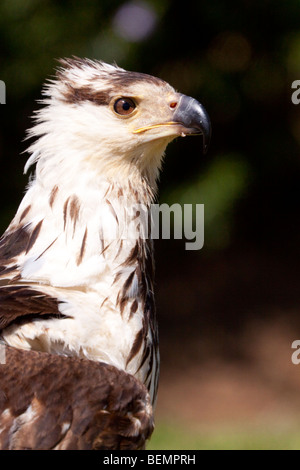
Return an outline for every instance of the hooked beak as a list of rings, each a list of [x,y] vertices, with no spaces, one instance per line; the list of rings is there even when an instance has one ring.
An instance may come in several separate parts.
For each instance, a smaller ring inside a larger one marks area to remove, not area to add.
[[[193,98],[185,95],[180,95],[180,98],[173,115],[173,122],[182,125],[182,133],[185,134],[194,135],[203,134],[203,152],[206,153],[210,142],[211,134],[211,124],[210,119],[203,105]]]
[[[204,107],[195,99],[186,95],[180,94],[179,96],[179,100],[173,112],[172,120],[170,121],[150,125],[138,128],[131,131],[135,134],[143,133],[152,129],[168,126],[176,127],[176,134],[184,136],[187,135],[203,135],[203,152],[206,153],[210,142],[211,134],[211,124],[210,119]]]

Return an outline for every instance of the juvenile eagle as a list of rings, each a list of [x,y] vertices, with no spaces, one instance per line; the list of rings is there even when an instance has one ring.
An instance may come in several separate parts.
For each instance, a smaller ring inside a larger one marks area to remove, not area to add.
[[[43,108],[37,112],[35,125],[28,133],[35,140],[29,148],[30,156],[24,171],[36,163],[36,170],[15,216],[0,241],[0,312],[1,348],[5,350],[5,361],[0,367],[0,449],[143,449],[153,429],[153,409],[157,391],[159,367],[158,341],[153,292],[153,265],[151,236],[128,236],[128,227],[132,221],[138,219],[139,211],[131,208],[143,207],[149,212],[157,190],[156,182],[165,148],[170,141],[179,135],[202,134],[205,148],[210,138],[210,122],[203,106],[194,99],[178,93],[166,81],[144,74],[126,71],[118,67],[93,60],[73,58],[62,60],[54,78],[48,82],[43,91]]]

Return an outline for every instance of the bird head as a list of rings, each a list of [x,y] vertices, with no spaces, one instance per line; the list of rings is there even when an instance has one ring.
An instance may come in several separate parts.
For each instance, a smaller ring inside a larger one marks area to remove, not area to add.
[[[202,134],[205,152],[209,144],[211,129],[209,118],[204,108],[197,100],[179,93],[164,80],[145,74],[126,71],[114,65],[109,65],[99,61],[75,58],[61,60],[61,65],[58,69],[55,78],[49,81],[44,90],[43,108],[37,113],[36,125],[31,129],[29,136],[39,137],[29,149],[33,154],[26,165],[25,170],[34,162],[38,161],[37,171],[42,170],[44,174],[52,168],[58,173],[60,167],[62,174],[69,174],[75,166],[80,173],[86,168],[92,168],[94,174],[112,179],[129,178],[137,174],[147,178],[152,184],[156,180],[165,148],[170,141],[179,136]]]

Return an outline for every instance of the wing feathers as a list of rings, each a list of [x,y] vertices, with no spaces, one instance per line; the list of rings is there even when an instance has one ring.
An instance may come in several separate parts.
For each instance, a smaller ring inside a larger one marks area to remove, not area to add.
[[[92,449],[96,450],[131,449],[139,449],[144,447],[153,430],[152,410],[148,393],[145,387],[132,376],[109,365],[78,358],[51,355],[34,351],[23,351],[6,346],[6,363],[0,365],[0,381],[1,385],[0,402],[0,449],[5,450],[33,449],[38,450],[58,449],[77,450]]]

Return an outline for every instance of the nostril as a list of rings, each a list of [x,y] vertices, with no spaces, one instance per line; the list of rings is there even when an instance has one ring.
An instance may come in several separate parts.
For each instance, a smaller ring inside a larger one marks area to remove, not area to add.
[[[174,101],[170,103],[170,107],[171,109],[175,109],[178,103],[177,101]]]

